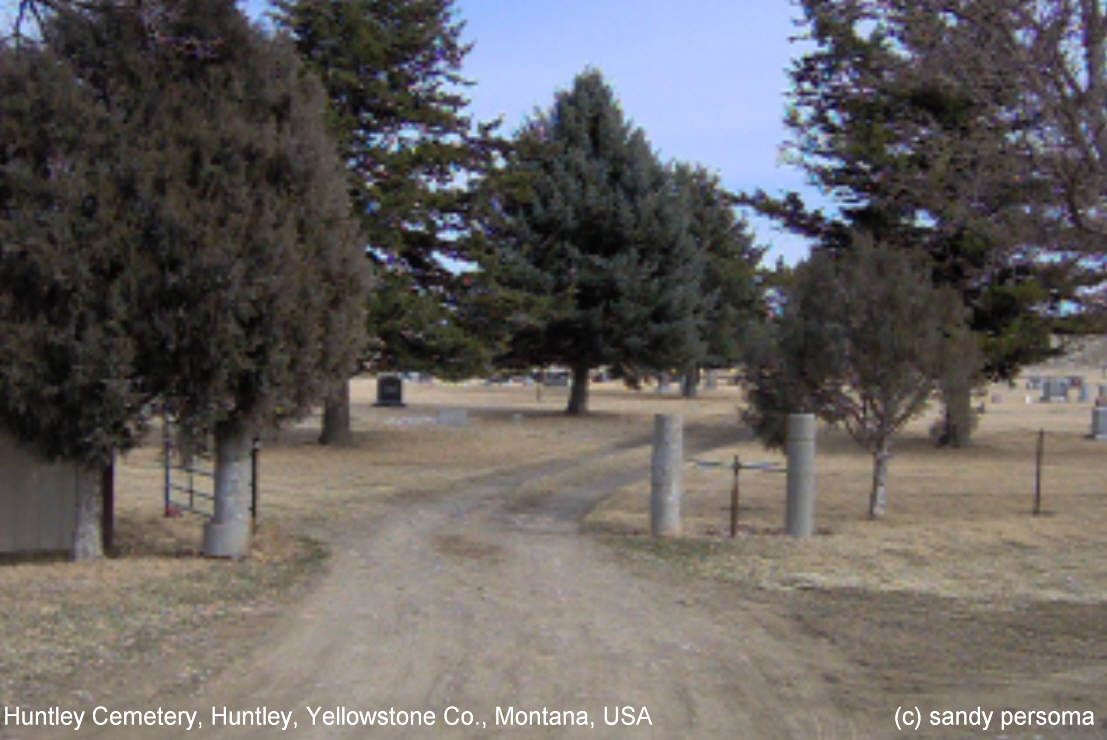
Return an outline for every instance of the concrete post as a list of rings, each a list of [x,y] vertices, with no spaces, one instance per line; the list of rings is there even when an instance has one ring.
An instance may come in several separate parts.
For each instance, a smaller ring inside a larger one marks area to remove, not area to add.
[[[814,533],[815,496],[815,416],[811,414],[789,414],[787,424],[787,477],[786,530],[789,535],[797,537],[808,537]]]
[[[1107,406],[1097,406],[1092,408],[1092,437],[1096,440],[1107,440]]]
[[[216,458],[214,472],[214,516],[204,526],[204,554],[210,557],[243,557],[249,554],[250,540],[250,460],[251,438],[243,424],[236,419],[217,424],[215,430]]]
[[[683,449],[682,417],[672,414],[657,414],[655,418],[651,478],[651,535],[656,536],[677,536],[681,534],[680,513],[680,500],[682,489]]]

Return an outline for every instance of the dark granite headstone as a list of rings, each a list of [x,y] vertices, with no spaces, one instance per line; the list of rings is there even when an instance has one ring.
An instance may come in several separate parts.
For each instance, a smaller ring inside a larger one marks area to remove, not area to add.
[[[377,399],[376,406],[387,407],[402,407],[406,405],[403,400],[403,380],[398,376],[387,375],[379,377],[377,383]]]

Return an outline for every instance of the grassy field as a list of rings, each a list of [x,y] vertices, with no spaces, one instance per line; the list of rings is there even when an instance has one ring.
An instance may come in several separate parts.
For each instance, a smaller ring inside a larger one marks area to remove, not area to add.
[[[728,386],[689,400],[604,383],[592,395],[593,414],[583,420],[564,417],[566,390],[513,386],[407,385],[407,408],[375,408],[373,379],[358,379],[353,385],[355,446],[334,450],[317,445],[318,418],[310,418],[266,441],[262,455],[261,520],[254,557],[238,563],[200,559],[201,517],[163,518],[159,435],[119,460],[117,483],[118,553],[101,563],[7,562],[0,568],[0,591],[9,597],[0,613],[0,632],[23,637],[7,641],[0,679],[0,705],[67,692],[82,695],[142,679],[142,666],[156,660],[176,666],[181,685],[203,680],[221,661],[227,635],[238,635],[247,647],[325,567],[327,533],[355,515],[371,519],[403,499],[448,495],[451,487],[476,475],[545,461],[561,461],[564,471],[516,492],[520,498],[637,469],[643,477],[600,503],[584,525],[643,567],[658,566],[737,585],[734,598],[766,599],[793,613],[805,630],[835,632],[846,649],[864,653],[896,639],[904,649],[886,656],[882,671],[895,677],[899,660],[917,659],[900,676],[909,684],[918,674],[953,691],[965,661],[998,661],[996,671],[1008,671],[1027,635],[1050,647],[1024,656],[1024,670],[1050,670],[1082,661],[1103,659],[1101,606],[1107,601],[1107,511],[1103,481],[1107,443],[1088,439],[1091,404],[1026,404],[1027,390],[991,387],[974,446],[960,450],[935,449],[926,437],[937,408],[911,424],[893,444],[887,519],[873,523],[866,518],[871,459],[841,431],[820,428],[817,442],[817,536],[802,541],[782,536],[785,478],[780,474],[746,471],[741,478],[740,536],[727,537],[731,477],[728,469],[685,466],[684,538],[659,542],[647,537],[649,440],[653,413],[681,413],[689,425],[739,433],[740,393]],[[731,444],[697,456],[707,460],[779,461],[782,457],[751,442]],[[1046,431],[1043,516],[1030,516],[1034,483],[1034,449],[1038,428]],[[467,408],[470,424],[454,428],[433,423],[438,408]],[[949,650],[924,656],[930,629],[958,636]],[[1099,383],[1099,370],[1056,368],[1049,373],[1081,373]],[[583,467],[575,462],[604,449],[609,453]]]
[[[978,600],[1041,599],[1090,603],[1107,600],[1107,562],[1102,557],[1107,520],[1103,479],[1107,461],[1107,443],[1089,439],[1091,404],[1039,404],[1036,392],[993,386],[971,448],[938,450],[928,439],[927,428],[936,417],[936,409],[910,424],[895,441],[890,469],[888,517],[880,521],[868,521],[866,505],[871,482],[871,460],[843,430],[822,427],[818,430],[816,519],[819,536],[802,541],[780,536],[784,521],[785,475],[747,470],[740,475],[740,536],[729,539],[730,470],[687,465],[682,513],[687,541],[677,545],[695,553],[688,561],[697,572],[766,588],[837,587],[909,591]],[[592,529],[613,533],[635,534],[648,530],[649,485],[647,481],[621,490],[598,507],[587,521]],[[702,459],[729,464],[736,454],[744,461],[786,464],[782,454],[751,442],[718,449]],[[1038,429],[1045,429],[1042,516],[1031,516],[1035,486],[1035,451]]]
[[[487,387],[482,384],[408,386],[406,408],[375,408],[375,380],[366,377],[352,383],[354,446],[335,449],[317,445],[319,417],[308,418],[262,443],[260,518],[253,557],[238,563],[201,558],[203,517],[187,513],[177,518],[164,518],[161,430],[153,429],[146,443],[118,459],[116,482],[116,552],[102,562],[76,564],[45,558],[8,558],[0,562],[0,592],[7,597],[0,613],[0,634],[22,636],[6,642],[0,673],[0,706],[77,692],[80,696],[143,680],[137,667],[152,659],[180,666],[176,679],[184,686],[201,680],[224,661],[225,636],[234,634],[242,651],[264,632],[264,626],[326,566],[326,532],[355,516],[372,516],[398,499],[445,493],[458,481],[503,468],[580,455],[649,430],[649,411],[638,396],[613,387],[596,391],[597,414],[579,423],[564,417],[565,389],[546,389],[540,402],[533,387]],[[439,408],[467,408],[471,418],[467,427],[440,426],[434,422]],[[718,404],[694,402],[709,410]]]

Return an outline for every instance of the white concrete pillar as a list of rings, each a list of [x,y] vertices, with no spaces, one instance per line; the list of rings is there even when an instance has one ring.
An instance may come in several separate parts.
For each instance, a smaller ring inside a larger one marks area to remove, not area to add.
[[[786,530],[789,535],[799,537],[808,537],[814,533],[815,508],[815,436],[816,422],[814,414],[789,414],[787,422],[787,477]]]
[[[651,535],[656,536],[677,536],[681,534],[680,513],[680,499],[682,491],[683,448],[682,417],[674,414],[657,414],[655,420],[651,474]]]
[[[245,426],[240,421],[230,420],[216,425],[215,436],[216,456],[214,474],[214,516],[206,524],[204,530],[204,554],[210,557],[245,557],[250,551],[250,462],[251,440]]]

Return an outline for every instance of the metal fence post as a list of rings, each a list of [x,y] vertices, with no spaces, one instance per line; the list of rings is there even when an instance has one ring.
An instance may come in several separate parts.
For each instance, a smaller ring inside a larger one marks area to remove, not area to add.
[[[256,529],[258,520],[259,466],[259,457],[261,446],[261,438],[256,436],[253,440],[251,454],[251,504],[250,508],[252,527]]]

